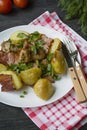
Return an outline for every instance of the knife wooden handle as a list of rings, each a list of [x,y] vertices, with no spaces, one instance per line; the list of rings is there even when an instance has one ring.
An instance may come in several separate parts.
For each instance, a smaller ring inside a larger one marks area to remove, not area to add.
[[[68,68],[70,75],[74,85],[75,93],[76,93],[78,102],[85,102],[86,100],[86,98],[81,87],[81,85],[79,81],[74,68],[73,67],[69,67],[71,68]]]
[[[76,66],[76,71],[80,82],[83,90],[87,100],[87,81],[84,73],[80,65],[78,63],[78,66]]]

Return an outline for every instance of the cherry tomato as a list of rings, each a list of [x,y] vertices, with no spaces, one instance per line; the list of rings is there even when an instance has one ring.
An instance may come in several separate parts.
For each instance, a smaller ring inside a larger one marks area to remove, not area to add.
[[[14,4],[18,7],[21,8],[25,8],[28,4],[28,0],[13,0]]]
[[[12,9],[12,4],[11,0],[0,0],[0,13],[5,14],[9,13]]]

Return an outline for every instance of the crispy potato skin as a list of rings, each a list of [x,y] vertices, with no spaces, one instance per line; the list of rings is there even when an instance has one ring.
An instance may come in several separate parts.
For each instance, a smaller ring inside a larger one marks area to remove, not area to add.
[[[60,74],[64,74],[66,71],[66,67],[67,69],[65,59],[63,54],[61,50],[56,50],[55,52],[52,60],[51,63],[55,72],[55,73]]]
[[[28,85],[34,85],[40,77],[41,75],[41,69],[39,68],[33,68],[23,71],[21,71],[20,76],[24,83]]]
[[[56,50],[60,50],[62,47],[62,42],[57,38],[55,38],[52,43],[50,50],[50,53],[55,53]]]
[[[34,91],[37,96],[44,100],[49,100],[47,99],[51,98],[54,93],[55,90],[50,81],[44,78],[41,79],[40,78],[34,86]]]
[[[21,30],[19,30],[11,34],[10,39],[11,40],[13,44],[17,44],[22,41],[26,39],[26,37],[18,37],[18,34],[21,33],[22,33],[28,36],[30,34],[26,32]]]
[[[6,71],[7,70],[7,66],[6,66],[2,64],[0,64],[0,73],[2,71]]]
[[[22,88],[23,86],[22,82],[20,78],[15,72],[7,70],[8,71],[1,71],[0,74],[7,75],[11,75],[12,76],[13,86],[16,90],[18,90]]]

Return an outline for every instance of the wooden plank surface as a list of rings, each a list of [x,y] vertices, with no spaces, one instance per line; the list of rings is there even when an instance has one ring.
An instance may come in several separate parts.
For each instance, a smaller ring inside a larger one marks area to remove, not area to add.
[[[82,36],[83,36],[81,32],[79,24],[78,26],[77,24],[77,19],[68,21],[64,20],[65,12],[62,12],[62,9],[57,6],[57,0],[29,0],[30,2],[29,6],[25,9],[19,9],[14,6],[12,12],[6,15],[1,15],[0,13],[0,31],[2,31],[6,29],[14,26],[27,24],[44,12],[48,10],[51,12],[56,11],[60,18],[67,24],[72,28],[78,33]],[[0,130],[39,130],[39,129],[26,115],[22,110],[21,108],[17,108],[13,107],[0,103]],[[87,124],[80,129],[80,130],[84,130],[87,129]],[[83,38],[87,39],[86,37]],[[75,23],[76,23],[76,24],[72,24]]]

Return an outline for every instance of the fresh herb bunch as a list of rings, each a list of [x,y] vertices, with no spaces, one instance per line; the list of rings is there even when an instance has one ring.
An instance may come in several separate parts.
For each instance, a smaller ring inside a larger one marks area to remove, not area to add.
[[[81,26],[82,33],[86,36],[87,36],[87,0],[71,0],[73,1],[69,0],[58,0],[58,6],[64,7],[63,8],[63,10],[66,11],[67,14],[66,14],[65,18],[68,19],[78,18],[78,22]]]

